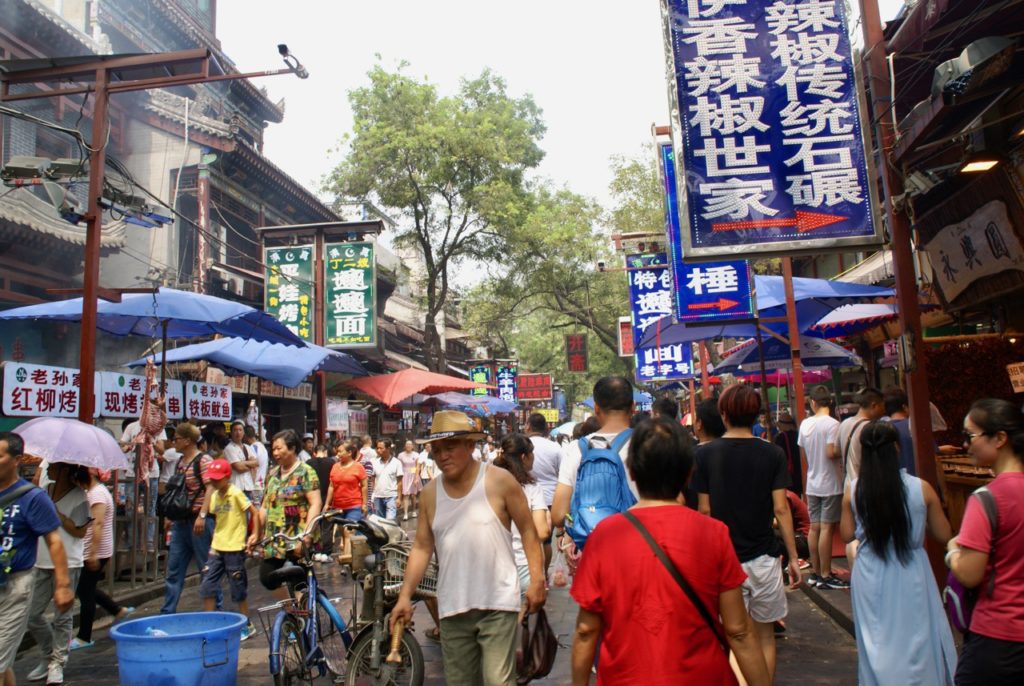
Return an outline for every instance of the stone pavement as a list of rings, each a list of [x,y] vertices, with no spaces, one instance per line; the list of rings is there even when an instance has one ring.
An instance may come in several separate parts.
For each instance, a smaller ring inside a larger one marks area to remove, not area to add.
[[[788,630],[778,642],[777,684],[824,684],[843,685],[856,683],[856,648],[852,637],[836,624],[801,592],[789,593],[790,611]],[[96,645],[89,649],[74,652],[65,673],[66,683],[85,686],[117,684],[115,644],[107,637],[107,620],[98,624],[94,634]],[[576,609],[566,589],[552,589],[547,606],[549,619],[563,646],[553,672],[548,678],[534,682],[539,685],[570,684],[569,654]],[[266,636],[261,632],[241,645],[238,683],[242,686],[255,686],[269,683]],[[445,683],[439,645],[425,638],[422,633],[433,625],[425,608],[418,604],[415,619],[415,634],[423,649],[426,662],[426,685],[439,686]],[[351,581],[335,564],[317,566],[321,584],[330,596],[351,598]],[[250,603],[254,623],[260,628],[255,609],[274,602],[252,573],[250,579]],[[33,649],[23,654],[16,664],[17,683],[24,684],[26,675],[37,663],[37,653]],[[185,589],[180,607],[180,611],[198,611],[200,607],[197,587]],[[157,613],[162,599],[153,599],[141,605],[133,619]],[[351,605],[344,601],[340,607],[346,619]],[[331,684],[330,679],[322,678],[316,684]]]

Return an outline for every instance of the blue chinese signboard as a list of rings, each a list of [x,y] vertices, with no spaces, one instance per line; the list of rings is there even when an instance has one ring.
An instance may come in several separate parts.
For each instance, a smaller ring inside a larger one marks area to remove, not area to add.
[[[713,259],[752,253],[785,254],[882,244],[881,227],[873,220],[874,190],[865,143],[863,110],[843,2],[829,0],[662,0],[667,56],[669,64],[673,143],[682,172],[678,180],[681,241],[687,259]]]
[[[626,257],[626,261],[631,303],[637,380],[690,378],[693,372],[691,343],[660,346],[656,340],[654,345],[642,346],[639,340],[651,326],[663,326],[672,322],[673,301],[672,292],[672,273],[667,264],[667,257],[664,252],[651,255],[631,255]]]
[[[676,320],[682,322],[727,320],[753,317],[755,313],[752,278],[747,260],[736,260],[724,262],[703,262],[694,264],[684,262],[680,234],[680,224],[676,194],[674,153],[671,144],[662,144],[660,148],[661,157],[660,161],[666,193],[666,224],[669,244],[672,252],[672,270],[674,281]]]
[[[517,367],[514,365],[505,365],[503,364],[498,366],[496,374],[497,395],[500,399],[512,402],[517,402]]]

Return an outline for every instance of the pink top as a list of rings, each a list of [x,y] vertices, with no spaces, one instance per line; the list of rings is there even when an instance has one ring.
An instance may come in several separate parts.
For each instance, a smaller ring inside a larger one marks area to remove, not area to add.
[[[102,536],[97,549],[97,559],[101,560],[111,558],[113,554],[113,538],[114,506],[112,497],[106,486],[102,484],[96,484],[87,491],[87,501],[91,510],[93,505],[102,503],[106,505],[102,531]],[[96,522],[90,522],[83,540],[84,540],[85,559],[90,559],[92,550],[93,527]]]
[[[971,619],[970,631],[991,638],[1019,642],[1024,634],[1024,473],[1004,472],[987,485],[996,502],[998,517],[994,554],[989,561],[990,566],[980,587],[981,591]],[[958,539],[961,546],[988,553],[992,547],[992,531],[984,510],[975,498],[969,498]],[[995,585],[993,596],[989,598],[987,588],[994,563]]]

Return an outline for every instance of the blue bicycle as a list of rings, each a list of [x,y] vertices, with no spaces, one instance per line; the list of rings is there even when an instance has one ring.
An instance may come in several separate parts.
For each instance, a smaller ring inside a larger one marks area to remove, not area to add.
[[[270,671],[276,686],[308,683],[329,673],[338,680],[344,678],[347,686],[421,686],[424,678],[424,662],[421,649],[412,633],[406,630],[392,637],[388,629],[388,617],[396,595],[395,571],[404,571],[404,558],[396,566],[396,556],[407,550],[402,539],[407,538],[400,527],[365,521],[354,522],[326,512],[314,520],[312,527],[322,518],[363,534],[373,559],[372,571],[353,574],[353,584],[363,588],[363,610],[359,612],[358,593],[353,589],[350,622],[346,623],[335,606],[342,598],[329,598],[319,586],[307,546],[303,546],[302,558],[297,565],[287,565],[271,573],[270,578],[287,586],[290,598],[257,610],[268,639]],[[297,541],[302,537],[277,534],[260,544],[276,540]]]

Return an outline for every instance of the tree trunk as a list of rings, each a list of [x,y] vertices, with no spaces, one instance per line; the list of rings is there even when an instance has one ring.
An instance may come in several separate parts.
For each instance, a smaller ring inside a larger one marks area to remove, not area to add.
[[[424,353],[426,365],[430,371],[443,374],[447,372],[446,356],[444,346],[437,328],[434,317],[428,312],[425,323],[424,330]]]

